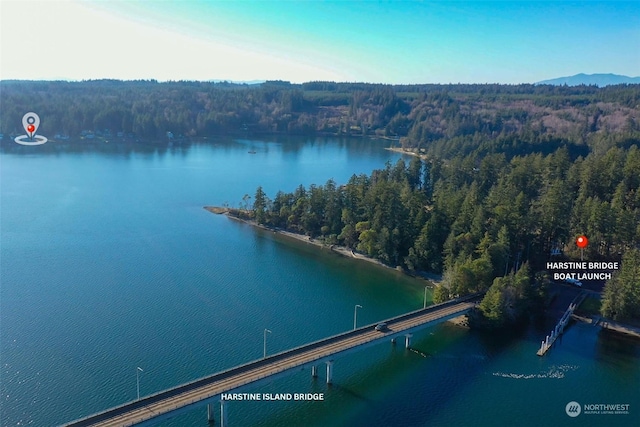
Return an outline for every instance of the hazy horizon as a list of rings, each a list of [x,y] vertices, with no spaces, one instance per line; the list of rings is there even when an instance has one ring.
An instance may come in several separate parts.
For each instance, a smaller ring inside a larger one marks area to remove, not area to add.
[[[86,2],[71,1],[31,2],[2,1],[0,80],[86,80],[231,81],[282,80],[297,83],[312,81],[360,82],[389,84],[528,83],[578,74],[617,74],[632,77],[640,75],[640,47],[640,28],[635,17],[640,16],[640,2],[443,2],[262,2],[158,2],[154,1]],[[25,32],[25,19],[33,30]]]
[[[253,85],[262,84],[271,81],[279,81],[288,82],[292,84],[301,84],[317,82],[322,82],[319,80],[313,80],[297,82],[293,82],[282,79],[271,79],[241,80],[219,79],[197,80],[182,79],[162,80],[152,78],[148,79],[127,79],[105,78],[90,78],[81,80],[65,79],[0,79],[0,82],[16,81],[19,82],[59,82],[76,83],[98,81],[108,81],[125,82],[156,81],[159,83],[184,82],[203,83],[227,83],[240,85],[244,84],[249,85]],[[341,84],[366,84],[377,85],[379,84],[395,86],[416,85],[455,85],[459,84],[464,85],[490,85],[495,84],[516,86],[522,84],[537,84],[542,82],[503,83],[495,82],[469,82],[465,83],[451,82],[447,83],[429,82],[403,83],[390,83],[357,81],[326,81]],[[576,76],[611,75],[615,75],[612,73],[599,73],[589,74],[579,73],[572,76],[560,76],[547,80],[557,80]],[[640,76],[625,76],[614,74],[618,76],[638,79]]]

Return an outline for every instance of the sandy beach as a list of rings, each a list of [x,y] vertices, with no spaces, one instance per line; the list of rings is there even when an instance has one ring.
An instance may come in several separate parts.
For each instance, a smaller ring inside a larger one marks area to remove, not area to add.
[[[397,147],[386,147],[385,150],[413,156],[416,156],[426,161],[427,157],[425,154],[420,154],[413,151]]]

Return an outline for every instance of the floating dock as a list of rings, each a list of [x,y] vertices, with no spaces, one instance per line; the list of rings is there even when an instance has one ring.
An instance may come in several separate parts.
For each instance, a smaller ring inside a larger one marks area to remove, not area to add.
[[[575,309],[583,302],[587,295],[587,293],[583,291],[577,296],[569,306],[565,312],[562,317],[551,332],[551,334],[546,336],[546,339],[542,341],[541,346],[537,353],[538,356],[542,356],[550,349],[557,338],[563,333],[564,329],[572,315]]]

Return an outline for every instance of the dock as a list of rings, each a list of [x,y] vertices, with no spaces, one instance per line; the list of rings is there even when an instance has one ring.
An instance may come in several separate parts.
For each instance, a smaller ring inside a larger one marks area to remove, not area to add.
[[[582,291],[570,304],[559,321],[549,335],[542,341],[540,349],[536,352],[538,356],[543,356],[552,346],[558,337],[563,333],[564,329],[571,318],[576,308],[583,302],[587,295],[588,292]]]

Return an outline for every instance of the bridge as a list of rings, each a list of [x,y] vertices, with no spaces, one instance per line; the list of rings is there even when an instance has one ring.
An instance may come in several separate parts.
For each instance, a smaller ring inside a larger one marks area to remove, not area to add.
[[[326,382],[331,385],[334,358],[378,344],[385,339],[395,343],[397,338],[404,337],[406,349],[410,347],[412,332],[440,323],[467,313],[474,306],[482,295],[474,294],[398,316],[385,321],[388,327],[385,331],[375,331],[375,324],[365,326],[235,367],[104,411],[67,424],[64,427],[104,427],[127,426],[158,421],[198,405],[207,404],[209,422],[214,420],[213,400],[224,393],[249,385],[254,386],[263,380],[272,380],[277,377],[310,367],[313,377],[317,376],[317,364],[326,363]],[[224,427],[226,423],[226,402],[223,398],[220,402],[220,424]]]

